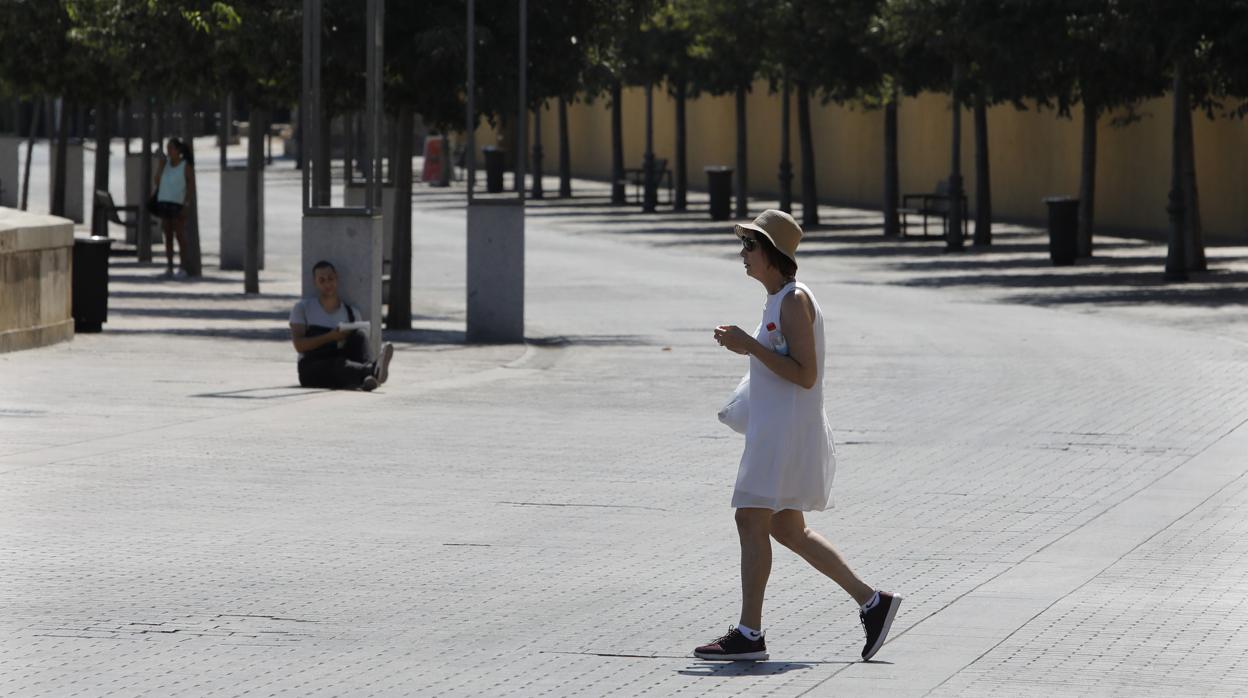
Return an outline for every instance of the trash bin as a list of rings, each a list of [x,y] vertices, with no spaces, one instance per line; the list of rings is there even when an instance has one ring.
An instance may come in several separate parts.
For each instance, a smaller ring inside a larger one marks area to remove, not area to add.
[[[1057,196],[1043,199],[1048,208],[1048,219],[1050,243],[1050,256],[1054,266],[1074,265],[1077,255],[1077,241],[1079,200],[1071,197]]]
[[[710,166],[704,168],[708,181],[708,187],[710,198],[710,216],[712,220],[729,220],[731,213],[731,198],[733,169],[725,166]]]
[[[72,315],[75,320],[75,332],[100,332],[107,319],[108,281],[108,264],[112,238],[93,236],[85,238],[74,238],[72,265]]]
[[[483,151],[486,169],[486,188],[488,193],[501,193],[503,189],[503,175],[505,168],[505,157],[506,151],[492,147],[485,147]]]

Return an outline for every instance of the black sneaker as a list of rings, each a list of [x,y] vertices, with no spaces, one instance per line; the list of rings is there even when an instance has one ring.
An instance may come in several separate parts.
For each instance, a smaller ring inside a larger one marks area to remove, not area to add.
[[[869,610],[860,612],[860,619],[866,635],[866,642],[862,651],[862,660],[870,660],[884,644],[888,633],[903,597],[887,592],[879,592],[879,599],[876,605]]]
[[[760,635],[759,639],[751,641],[740,632],[737,627],[732,626],[727,634],[708,644],[696,648],[694,654],[701,659],[733,661],[742,660],[753,661],[769,659],[764,638]]]
[[[367,392],[375,390],[379,384],[378,380],[373,376],[369,375],[364,378],[360,387],[361,390]]]

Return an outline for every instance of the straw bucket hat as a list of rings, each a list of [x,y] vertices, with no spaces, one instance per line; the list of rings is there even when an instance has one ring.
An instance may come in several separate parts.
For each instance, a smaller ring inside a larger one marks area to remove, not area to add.
[[[742,232],[747,230],[766,237],[777,250],[796,263],[795,253],[803,233],[799,225],[789,214],[779,210],[767,209],[750,223],[737,224],[734,228],[734,232],[738,237],[742,237]]]

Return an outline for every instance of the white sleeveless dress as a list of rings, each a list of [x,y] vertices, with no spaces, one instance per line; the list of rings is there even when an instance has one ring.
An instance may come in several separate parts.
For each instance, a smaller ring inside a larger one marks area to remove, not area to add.
[[[779,377],[753,356],[750,360],[749,415],[744,452],[741,458],[732,504],[733,508],[763,508],[778,511],[788,509],[815,511],[828,509],[835,470],[835,455],[831,429],[824,410],[823,391],[825,344],[823,314],[810,288],[798,282],[791,282],[766,299],[762,321],[753,336],[765,346],[770,347],[768,324],[775,323],[778,332],[784,333],[780,311],[783,298],[798,287],[812,300],[815,315],[813,326],[818,376],[813,387],[808,390]]]

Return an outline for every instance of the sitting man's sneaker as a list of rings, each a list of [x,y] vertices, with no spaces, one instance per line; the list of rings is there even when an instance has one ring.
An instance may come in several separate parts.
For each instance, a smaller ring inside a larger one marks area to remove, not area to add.
[[[727,634],[708,644],[696,648],[693,654],[702,659],[731,661],[744,660],[751,661],[766,660],[769,656],[766,650],[765,639],[761,636],[756,640],[750,640],[734,625]]]
[[[384,384],[388,378],[388,366],[393,356],[394,350],[393,344],[388,342],[383,344],[379,357],[374,363],[374,376],[379,384]]]
[[[866,642],[862,651],[862,660],[870,660],[884,644],[888,633],[903,597],[887,592],[877,592],[876,597],[868,603],[868,607],[860,611],[860,619],[866,635]]]
[[[367,392],[374,390],[379,386],[379,381],[373,376],[366,376],[363,380],[360,389]]]

